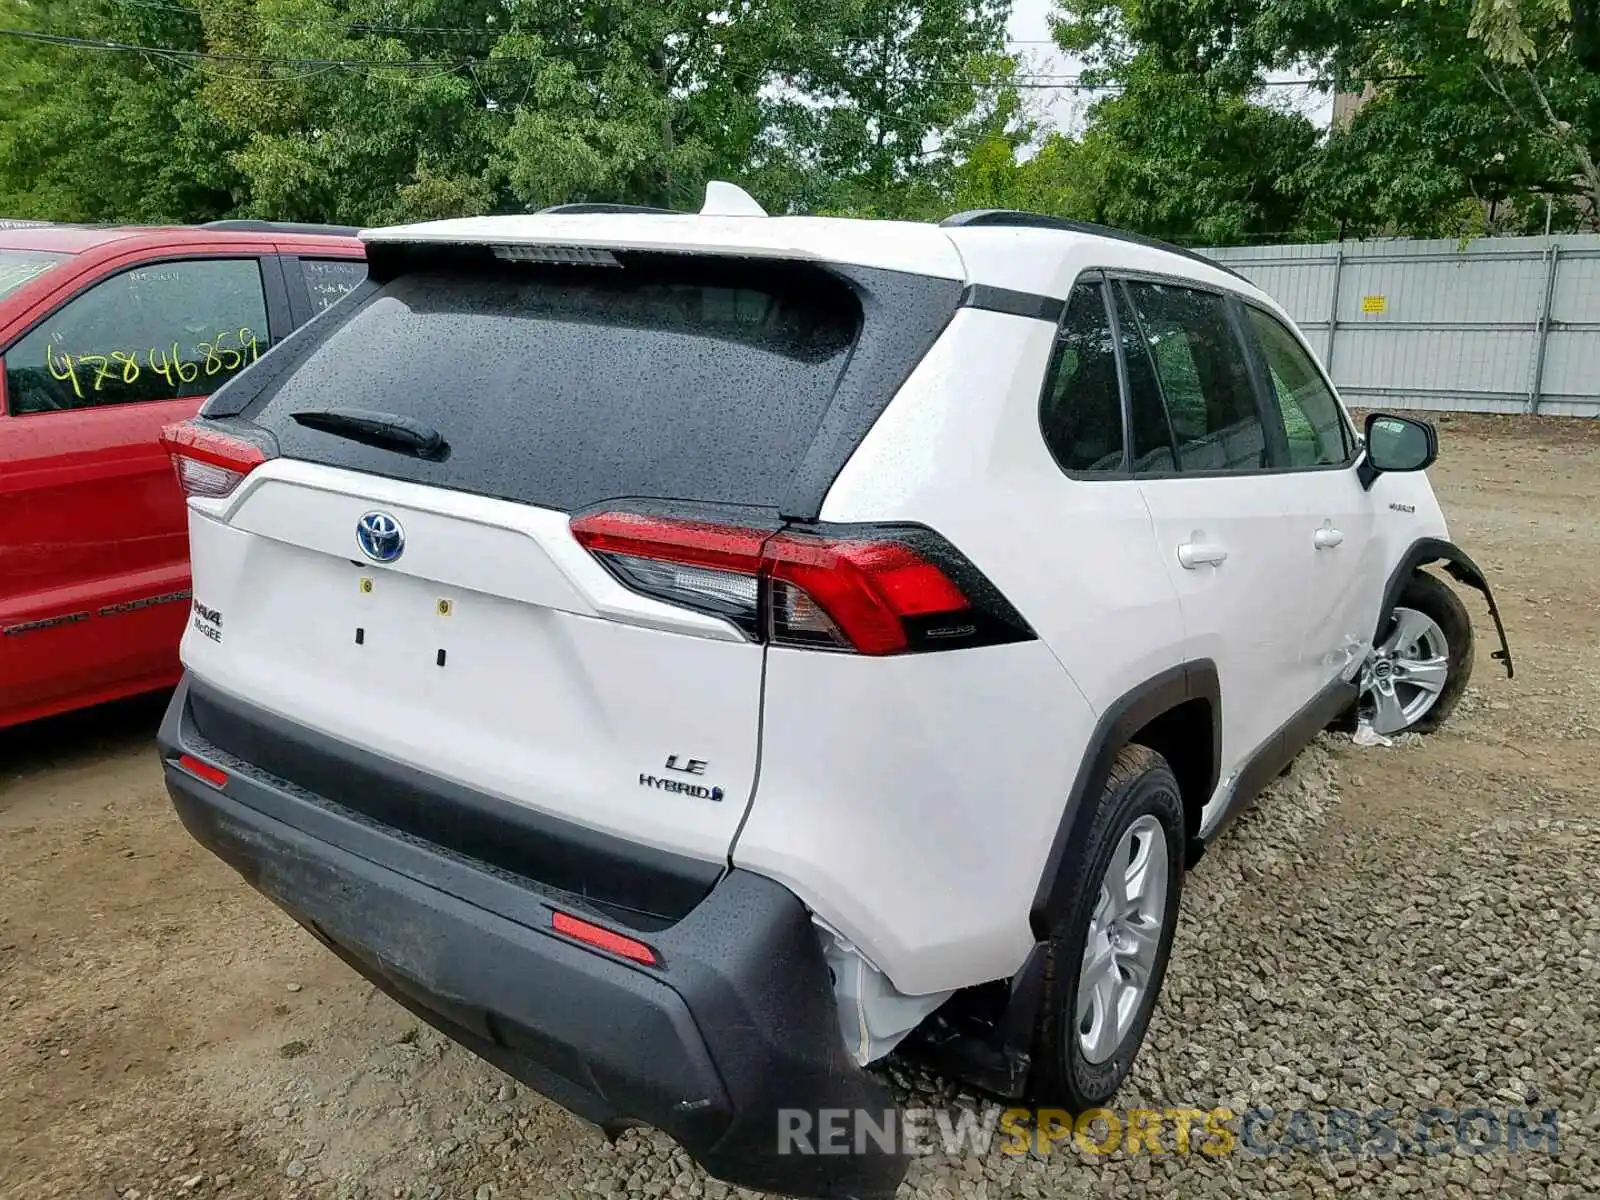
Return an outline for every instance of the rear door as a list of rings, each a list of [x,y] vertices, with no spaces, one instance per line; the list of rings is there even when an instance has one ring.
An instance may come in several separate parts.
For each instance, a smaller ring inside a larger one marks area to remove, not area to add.
[[[177,673],[177,646],[187,607],[188,569],[183,500],[157,436],[164,424],[191,416],[210,392],[262,355],[273,342],[259,256],[238,252],[229,257],[119,261],[91,283],[80,280],[4,348],[5,411],[0,420],[0,538],[5,568],[0,574],[0,677],[7,681],[8,712],[25,714],[171,682]]]
[[[1120,322],[1137,330],[1142,354],[1129,354],[1130,385],[1136,394],[1159,396],[1165,421],[1135,422],[1135,462],[1161,554],[1182,602],[1187,657],[1215,661],[1221,686],[1223,780],[1266,744],[1308,698],[1300,674],[1304,595],[1293,510],[1294,479],[1276,472],[1245,350],[1224,294],[1172,283],[1128,279],[1120,283]]]
[[[457,254],[392,276],[264,392],[245,401],[222,396],[206,415],[270,435],[278,453],[224,501],[195,501],[191,523],[197,616],[183,649],[194,675],[332,737],[517,805],[703,860],[723,860],[755,784],[764,650],[734,622],[641,595],[655,586],[698,589],[706,603],[754,601],[717,572],[615,563],[635,572],[631,591],[573,537],[573,514],[618,511],[709,517],[758,529],[776,528],[781,497],[811,443],[855,343],[862,309],[851,287],[814,267],[643,255],[617,266],[561,267]]]
[[[1124,413],[1116,338],[1121,333],[1121,357],[1144,355],[1130,322],[1111,325],[1113,287],[1096,272],[1080,279],[1073,288],[1056,336],[1040,407],[1040,432],[1062,474],[1053,509],[1068,551],[1058,559],[1057,601],[1031,617],[1090,698],[1106,704],[1181,662],[1183,634],[1177,595],[1162,559],[1155,553],[1151,520],[1139,478],[1129,471],[1128,443],[1145,437],[1152,421],[1165,428],[1159,392],[1148,386],[1129,389],[1130,412]],[[1116,653],[1084,653],[1090,647],[1116,646]],[[1148,372],[1132,376],[1148,385]]]

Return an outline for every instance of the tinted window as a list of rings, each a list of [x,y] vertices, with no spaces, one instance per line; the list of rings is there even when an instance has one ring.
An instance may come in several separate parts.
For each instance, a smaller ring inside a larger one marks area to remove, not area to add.
[[[428,267],[391,279],[243,414],[273,431],[284,455],[565,510],[630,496],[776,506],[816,432],[854,343],[862,311],[851,287],[822,270],[793,264],[643,257],[619,267],[518,265]],[[371,409],[420,421],[438,431],[450,448],[443,461],[423,460],[305,427],[292,414],[333,408]]]
[[[1123,436],[1120,391],[1114,350],[1102,283],[1080,284],[1073,290],[1058,332],[1041,403],[1041,426],[1046,443],[1063,469],[1084,472],[1123,470]]]
[[[299,262],[308,291],[314,315],[325,311],[366,278],[367,268],[364,261],[344,259],[323,259],[301,258]]]
[[[1185,471],[1258,470],[1269,465],[1264,435],[1243,352],[1228,319],[1225,299],[1213,293],[1162,284],[1131,282],[1125,285],[1137,315],[1140,332],[1157,376],[1178,451],[1180,467]]]
[[[1299,467],[1340,464],[1350,460],[1353,445],[1337,401],[1302,345],[1278,320],[1256,308],[1247,308],[1249,325],[1266,362],[1287,441],[1290,466]]]
[[[4,297],[50,269],[67,258],[65,254],[20,250],[0,249],[0,298]]]
[[[55,312],[6,351],[5,362],[11,413],[18,414],[207,395],[265,353],[269,345],[260,271],[255,259],[170,262],[135,268],[102,281]]]
[[[1138,474],[1165,473],[1176,470],[1172,436],[1148,348],[1142,337],[1136,316],[1123,286],[1119,284],[1115,289],[1121,346],[1128,373],[1133,447],[1133,473]]]

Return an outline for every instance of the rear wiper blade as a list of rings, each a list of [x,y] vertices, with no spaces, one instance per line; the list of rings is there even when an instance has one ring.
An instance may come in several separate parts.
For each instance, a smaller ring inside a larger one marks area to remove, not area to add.
[[[292,419],[302,426],[382,449],[394,451],[433,461],[443,460],[449,453],[448,443],[437,430],[419,421],[402,415],[372,410],[348,408],[297,411],[290,414]]]

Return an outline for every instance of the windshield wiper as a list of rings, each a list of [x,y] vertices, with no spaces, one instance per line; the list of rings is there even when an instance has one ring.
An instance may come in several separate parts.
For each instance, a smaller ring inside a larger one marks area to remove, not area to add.
[[[417,420],[397,414],[365,409],[332,408],[292,412],[290,417],[302,426],[378,448],[397,452],[432,461],[441,461],[449,455],[449,445],[437,430]]]

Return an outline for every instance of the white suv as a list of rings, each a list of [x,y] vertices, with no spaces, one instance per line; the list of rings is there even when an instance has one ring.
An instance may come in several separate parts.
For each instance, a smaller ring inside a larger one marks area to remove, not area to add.
[[[1473,645],[1466,611],[1428,563],[1489,594],[1481,572],[1453,544],[1423,471],[1437,450],[1430,425],[1376,416],[1358,438],[1325,375],[1277,304],[1239,277],[1193,254],[1101,228],[1010,211],[966,213],[937,225],[765,216],[738,190],[715,184],[700,215],[590,206],[367,232],[370,279],[164,435],[189,498],[194,617],[181,649],[187,670],[159,738],[170,793],[189,831],[401,1003],[558,1102],[610,1129],[642,1121],[668,1131],[714,1174],[746,1187],[820,1196],[887,1196],[902,1176],[904,1146],[857,1139],[845,1155],[783,1153],[782,1112],[892,1107],[870,1064],[898,1047],[994,1093],[1083,1109],[1109,1100],[1129,1070],[1163,979],[1185,867],[1316,732],[1361,704],[1378,733],[1431,729],[1466,685]]]

